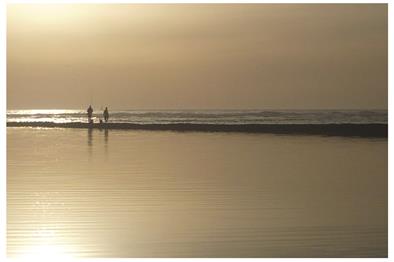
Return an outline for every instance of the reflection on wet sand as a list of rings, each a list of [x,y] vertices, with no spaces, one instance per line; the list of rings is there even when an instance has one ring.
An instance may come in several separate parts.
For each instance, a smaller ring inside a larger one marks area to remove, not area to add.
[[[93,144],[93,134],[94,130],[92,128],[88,128],[88,133],[87,140],[89,156],[92,156],[92,154],[93,148],[92,150]],[[106,155],[108,152],[108,147],[109,131],[108,129],[104,129],[104,151]],[[101,134],[103,132],[102,129],[99,129],[99,133]],[[97,133],[97,130],[96,131]]]
[[[107,156],[108,152],[108,137],[109,133],[108,129],[105,129],[104,132],[104,140],[105,144],[104,142],[105,149],[105,153]]]
[[[93,137],[93,130],[92,128],[88,128],[88,141],[87,139],[88,147],[88,151],[90,157],[92,154]]]
[[[289,136],[206,133],[193,133],[111,130],[111,142],[108,133],[102,130],[7,128],[7,254],[16,258],[31,249],[33,253],[64,253],[76,257],[387,257],[387,139],[343,138],[308,136]]]

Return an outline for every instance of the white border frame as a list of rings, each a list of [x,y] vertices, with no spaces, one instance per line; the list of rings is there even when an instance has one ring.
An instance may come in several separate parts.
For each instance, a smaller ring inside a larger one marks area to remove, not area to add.
[[[390,51],[390,44],[393,43],[393,19],[389,19],[394,16],[389,0],[384,1],[380,0],[371,1],[363,0],[346,0],[348,1],[334,0],[330,1],[326,0],[318,1],[306,0],[302,1],[290,0],[265,1],[247,0],[243,1],[237,0],[215,0],[209,1],[205,0],[199,1],[195,0],[187,1],[181,1],[177,0],[171,1],[149,0],[144,1],[116,0],[113,1],[107,0],[14,0],[6,0],[0,2],[0,85],[2,94],[0,97],[1,101],[0,108],[0,123],[3,132],[0,137],[1,151],[2,156],[0,161],[2,169],[0,173],[0,261],[6,260],[6,169],[7,165],[6,158],[6,67],[6,4],[74,4],[78,3],[95,4],[120,4],[125,3],[132,4],[136,3],[153,4],[159,3],[161,4],[170,3],[189,4],[193,3],[206,4],[214,4],[237,3],[241,4],[254,3],[296,4],[300,3],[309,4],[344,4],[348,3],[373,4],[383,3],[388,4],[388,77],[388,114],[389,123],[394,122],[394,116],[390,113],[393,99],[391,90],[391,77],[393,74],[393,69],[389,66],[393,59],[393,55]],[[393,216],[392,209],[389,204],[392,203],[393,195],[390,191],[393,186],[393,180],[389,178],[392,172],[391,163],[394,163],[394,156],[389,152],[393,152],[393,144],[388,142],[388,224],[388,255],[388,259],[363,259],[363,261],[378,261],[387,260],[392,256],[390,250],[393,250],[394,245],[390,237],[393,236],[393,229],[390,225],[390,221]],[[145,259],[134,258],[130,259],[87,259],[91,261],[133,261],[137,260],[154,261],[158,259]],[[200,261],[216,261],[219,259],[205,259],[200,258],[196,259],[180,259],[183,261],[187,260]],[[389,128],[389,142],[393,136],[393,130]],[[173,257],[159,260],[161,261],[174,261]],[[324,261],[338,261],[346,259],[324,259]],[[279,259],[282,261],[301,260],[298,258],[293,259]],[[265,261],[278,261],[278,259],[265,259],[261,258]],[[245,261],[248,259],[234,259],[238,261]]]

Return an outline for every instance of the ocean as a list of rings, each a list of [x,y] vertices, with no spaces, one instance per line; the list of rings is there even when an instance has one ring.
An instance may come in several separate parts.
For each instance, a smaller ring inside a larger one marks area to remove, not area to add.
[[[195,124],[227,124],[225,125],[240,124],[362,124],[387,123],[387,110],[181,110],[126,110],[122,111],[110,111],[110,117],[109,122],[114,123],[155,124],[178,124],[182,123]],[[7,110],[7,122],[43,122],[64,123],[87,122],[87,114],[85,110]],[[100,118],[103,119],[102,110],[93,112],[94,120],[97,122]]]

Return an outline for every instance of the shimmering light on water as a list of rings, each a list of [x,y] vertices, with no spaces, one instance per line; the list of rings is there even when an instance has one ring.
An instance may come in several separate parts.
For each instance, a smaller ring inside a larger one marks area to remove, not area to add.
[[[70,261],[73,257],[67,249],[62,246],[55,245],[51,244],[42,244],[40,245],[33,245],[29,247],[25,250],[21,251],[21,254],[16,257],[16,261],[41,261],[45,262],[60,261]]]
[[[73,113],[83,112],[85,111],[78,110],[74,110],[56,109],[31,109],[29,110],[7,110],[7,113],[12,114],[28,114],[32,115],[39,114],[50,114],[55,115]]]
[[[317,124],[340,123],[387,123],[387,110],[185,110],[181,111],[177,110],[146,110],[112,111],[110,108],[110,122],[121,123],[156,124],[181,123],[212,124]],[[54,122],[58,123],[81,122],[87,122],[87,115],[85,110],[7,110],[7,122]],[[103,118],[103,110],[99,108],[94,108],[93,116],[95,122]]]
[[[387,139],[373,139],[303,136],[280,136],[261,134],[207,133],[182,133],[178,132],[64,129],[7,128],[7,254],[12,257],[40,256],[105,257],[387,257]]]

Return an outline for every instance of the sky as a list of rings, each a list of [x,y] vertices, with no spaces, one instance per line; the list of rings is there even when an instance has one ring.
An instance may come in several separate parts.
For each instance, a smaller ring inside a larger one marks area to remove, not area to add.
[[[388,21],[387,4],[165,4],[45,4],[8,4],[7,12],[7,109],[85,109],[90,103],[95,108],[107,106],[111,109],[388,109]]]

